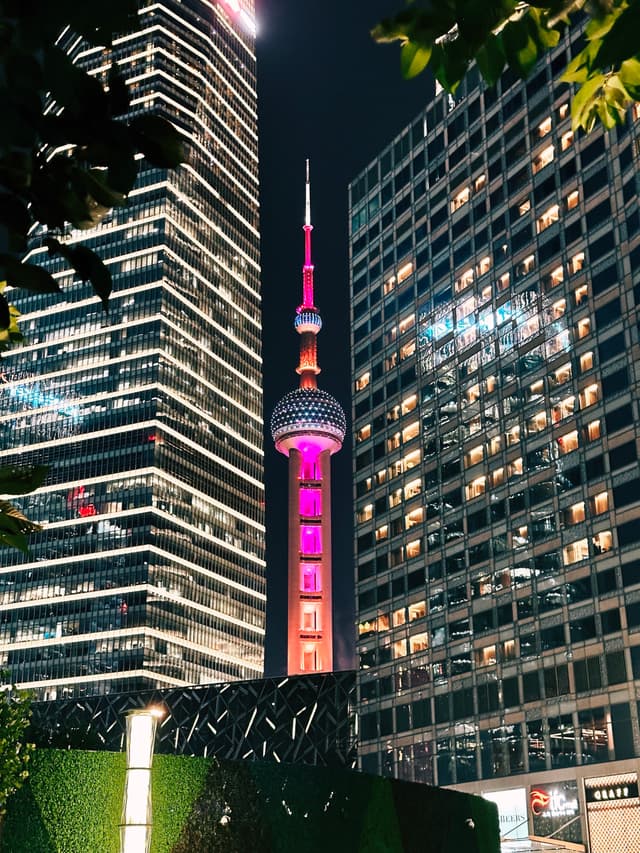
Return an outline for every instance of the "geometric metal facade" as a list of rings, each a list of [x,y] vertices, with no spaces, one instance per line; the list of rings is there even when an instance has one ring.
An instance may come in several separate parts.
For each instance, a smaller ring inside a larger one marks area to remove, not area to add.
[[[356,765],[355,672],[348,672],[245,681],[185,688],[101,695],[78,699],[33,703],[31,738],[39,746],[86,748],[120,751],[125,747],[125,717],[130,710],[153,705],[163,707],[166,712],[158,726],[156,753],[209,756],[231,759],[259,760],[352,768]]]

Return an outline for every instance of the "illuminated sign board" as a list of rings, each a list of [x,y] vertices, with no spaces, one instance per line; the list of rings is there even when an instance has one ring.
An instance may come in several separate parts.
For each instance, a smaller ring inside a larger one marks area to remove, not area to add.
[[[638,782],[621,785],[613,785],[585,786],[586,802],[605,802],[635,798],[639,797]]]
[[[573,779],[556,783],[535,785],[529,789],[529,805],[532,823],[532,835],[538,838],[546,838],[578,844],[582,844],[582,833],[580,817],[580,806],[577,783]]]
[[[482,792],[482,797],[496,804],[498,809],[500,834],[502,838],[512,840],[526,840],[529,835],[526,792],[525,787],[507,790]]]

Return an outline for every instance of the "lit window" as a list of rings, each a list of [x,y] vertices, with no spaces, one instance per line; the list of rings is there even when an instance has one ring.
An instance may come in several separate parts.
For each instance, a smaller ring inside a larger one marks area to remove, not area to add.
[[[386,280],[383,285],[383,291],[384,295],[391,293],[395,287],[396,283],[396,276],[392,276]]]
[[[395,659],[407,655],[407,643],[406,639],[402,639],[394,642],[393,645],[393,658]]]
[[[637,121],[640,116],[640,103],[636,102],[632,104],[631,110],[633,121]]]
[[[405,528],[408,530],[423,522],[424,516],[424,511],[422,507],[418,507],[410,512],[405,517]]]
[[[601,423],[600,419],[596,419],[587,425],[584,431],[586,440],[589,442],[597,440],[601,437]]]
[[[398,360],[398,356],[397,352],[393,352],[386,357],[384,361],[384,368],[385,372],[390,370],[394,368],[397,364]]]
[[[480,292],[479,298],[479,302],[481,303],[485,302],[491,298],[493,293],[491,284],[483,286]]]
[[[464,462],[465,468],[470,467],[483,460],[483,445],[479,445],[469,450],[465,455]]]
[[[577,325],[577,336],[579,340],[587,336],[590,332],[590,319],[587,317],[580,320]]]
[[[374,633],[375,631],[375,620],[365,620],[358,624],[358,633],[360,637],[365,637]]]
[[[475,660],[477,665],[481,667],[486,666],[493,665],[497,663],[496,648],[495,644],[475,650]]]
[[[552,127],[552,121],[551,116],[547,116],[537,127],[537,137],[543,137],[551,131]]]
[[[516,649],[515,640],[506,640],[501,643],[501,657],[503,661],[514,660],[516,657]]]
[[[518,272],[520,276],[526,275],[534,269],[535,265],[535,255],[528,255],[518,266]]]
[[[500,451],[502,444],[502,436],[498,435],[491,438],[488,443],[488,451],[489,455],[494,455]]]
[[[409,641],[410,647],[410,651],[412,654],[427,650],[428,648],[428,636],[427,632],[421,632],[423,633],[416,634],[410,637]]]
[[[384,540],[388,537],[388,526],[389,525],[385,524],[376,529],[375,534],[375,540],[378,542]]]
[[[366,424],[357,431],[356,436],[356,441],[361,442],[367,440],[371,435],[371,424]]]
[[[584,353],[580,357],[580,367],[581,373],[587,372],[589,370],[593,368],[593,351],[589,351]]]
[[[398,283],[401,283],[407,279],[413,272],[413,266],[412,262],[407,262],[402,266],[398,272],[397,277]]]
[[[397,432],[389,437],[386,442],[387,451],[391,451],[400,447],[401,441],[401,433]]]
[[[358,511],[357,515],[357,519],[360,524],[369,520],[373,517],[373,504],[367,504]]]
[[[492,375],[485,378],[484,383],[485,393],[489,394],[495,391],[497,386],[496,375]]]
[[[543,397],[544,393],[544,379],[539,379],[530,385],[527,390],[527,402],[534,401]]]
[[[563,548],[563,563],[565,566],[573,564],[581,561],[587,559],[589,555],[588,542],[586,538],[584,538],[571,543]]]
[[[583,409],[595,404],[598,400],[600,395],[599,392],[599,386],[596,382],[583,389],[580,393],[580,408]]]
[[[408,611],[409,621],[412,622],[422,618],[426,616],[426,602],[423,600],[410,604],[408,607]]]
[[[486,476],[480,476],[466,486],[466,499],[469,500],[481,495],[485,493],[486,489]]]
[[[420,452],[421,451],[417,450],[410,453],[405,456],[403,461],[404,465],[404,470],[408,470],[414,467],[420,463]]]
[[[490,256],[485,256],[478,262],[477,267],[477,273],[479,277],[485,274],[489,271],[491,265],[491,261]]]
[[[585,518],[585,504],[583,500],[572,505],[564,510],[564,525],[569,526],[584,522]]]
[[[574,294],[575,305],[577,306],[587,299],[588,293],[588,286],[585,284],[575,289]]]
[[[558,116],[559,120],[563,120],[568,116],[569,112],[569,104],[564,102],[558,109]]]
[[[538,234],[559,220],[559,204],[554,204],[545,211],[542,214],[536,221],[536,230]]]
[[[564,271],[562,265],[552,270],[549,277],[549,282],[551,287],[554,287],[560,284],[564,279]]]
[[[480,397],[480,384],[474,384],[466,389],[464,393],[464,398],[467,403],[471,404],[477,401]]]
[[[568,194],[565,200],[567,210],[572,210],[578,205],[579,201],[579,191],[575,190]]]
[[[553,303],[551,307],[551,311],[553,319],[558,319],[563,316],[566,310],[566,299],[560,299]]]
[[[379,485],[385,482],[387,478],[387,473],[386,469],[383,469],[377,472],[376,473],[376,483]]]
[[[403,345],[400,349],[400,361],[404,360],[409,357],[415,353],[416,345],[415,339]]]
[[[582,251],[577,253],[571,258],[569,263],[571,272],[573,274],[575,274],[583,269],[585,261],[585,253]]]
[[[542,150],[533,161],[532,168],[534,175],[554,160],[554,146],[551,144]]]
[[[402,501],[402,489],[398,489],[393,491],[389,494],[389,507],[392,508],[399,505]]]
[[[371,376],[370,372],[364,372],[356,381],[355,386],[357,391],[363,390],[365,388],[369,385]]]
[[[496,283],[498,291],[501,292],[509,288],[510,280],[510,273],[506,272],[498,278]]]
[[[412,313],[401,320],[398,327],[400,336],[402,335],[414,325],[415,317]]]
[[[529,544],[529,536],[528,525],[522,525],[514,530],[512,534],[512,539],[514,547],[523,547]]]
[[[552,387],[558,387],[572,378],[572,370],[571,363],[567,362],[556,369],[550,376],[551,383]]]
[[[404,495],[405,499],[409,499],[420,493],[422,489],[422,482],[420,478],[413,480],[407,484],[404,488]]]
[[[589,499],[590,507],[590,511],[592,515],[598,515],[607,512],[609,507],[608,494],[607,490],[593,496]]]
[[[413,394],[401,401],[401,409],[402,415],[404,415],[415,409],[417,402],[417,395]]]
[[[393,612],[392,621],[394,627],[398,627],[403,625],[406,621],[406,612],[404,607],[403,607]]]
[[[505,476],[505,471],[504,467],[501,467],[492,472],[490,476],[491,478],[491,483],[492,487],[496,487],[500,485],[504,482]]]
[[[612,535],[611,531],[602,531],[595,535],[592,540],[595,553],[600,554],[608,551],[612,549],[613,545]]]
[[[458,293],[465,289],[473,282],[474,278],[474,272],[473,268],[469,268],[462,273],[460,277],[455,280],[454,291]]]
[[[452,198],[451,203],[451,212],[455,212],[457,210],[469,201],[470,195],[470,190],[468,186],[463,188]]]
[[[407,443],[418,435],[419,431],[419,421],[415,421],[403,429],[402,434],[402,439],[403,443]]]
[[[422,553],[422,540],[418,539],[419,540],[413,540],[406,545],[406,555],[407,559],[412,559],[418,556]]]
[[[567,454],[577,449],[579,445],[577,429],[572,431],[562,436],[560,436],[556,439],[559,451],[562,454]]]
[[[380,632],[386,631],[390,629],[390,620],[388,614],[380,614],[377,618],[376,623],[377,631]]]
[[[527,434],[532,435],[545,429],[547,425],[547,415],[545,411],[540,411],[527,420]]]
[[[521,476],[523,472],[523,462],[522,457],[520,457],[507,464],[507,472],[509,479],[517,476]]]
[[[474,191],[477,192],[481,190],[486,184],[486,174],[483,173],[477,177],[474,182]]]
[[[570,396],[560,401],[552,406],[551,415],[551,419],[554,424],[572,415],[575,408],[575,396]]]
[[[562,134],[560,142],[561,142],[561,150],[565,151],[573,144],[574,138],[573,132],[570,130]]]
[[[313,606],[305,605],[302,614],[302,624],[301,628],[306,631],[314,631],[319,630],[319,616],[318,611]]]
[[[506,433],[506,438],[507,446],[511,446],[520,443],[520,425],[516,425],[509,429]]]
[[[521,216],[527,213],[531,210],[531,204],[530,199],[527,198],[518,205],[518,211],[520,216]]]

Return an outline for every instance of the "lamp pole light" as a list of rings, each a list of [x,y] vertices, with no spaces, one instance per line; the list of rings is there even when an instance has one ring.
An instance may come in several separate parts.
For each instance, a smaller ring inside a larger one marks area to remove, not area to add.
[[[155,738],[158,721],[165,714],[160,708],[148,708],[130,711],[126,718],[126,773],[122,817],[120,828],[120,853],[149,853],[152,823],[151,772]]]

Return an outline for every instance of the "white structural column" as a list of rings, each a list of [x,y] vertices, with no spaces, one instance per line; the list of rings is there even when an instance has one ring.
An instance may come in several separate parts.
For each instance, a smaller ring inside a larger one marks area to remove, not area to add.
[[[122,818],[120,829],[120,853],[149,853],[150,847],[152,823],[152,806],[151,775],[155,738],[158,721],[162,714],[160,709],[151,708],[131,711],[126,718],[126,747],[127,761]]]

